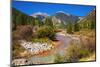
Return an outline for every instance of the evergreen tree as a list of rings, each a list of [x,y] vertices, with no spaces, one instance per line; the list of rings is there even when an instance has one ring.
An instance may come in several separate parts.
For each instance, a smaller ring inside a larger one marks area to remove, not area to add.
[[[67,33],[72,34],[73,32],[73,26],[71,22],[70,21],[67,25]]]
[[[43,24],[43,23],[37,16],[35,19],[35,25],[40,26],[44,25]]]
[[[53,27],[53,23],[50,17],[46,17],[45,21],[45,25]]]
[[[79,24],[76,22],[75,21],[74,28],[74,32],[80,31],[79,30]]]
[[[27,24],[31,25],[31,23],[34,24],[34,18],[23,13],[13,8],[12,11],[12,18],[13,26],[13,30],[15,30],[18,25],[27,25]]]
[[[95,29],[96,24],[94,24],[96,23],[92,21],[91,24],[91,29]]]

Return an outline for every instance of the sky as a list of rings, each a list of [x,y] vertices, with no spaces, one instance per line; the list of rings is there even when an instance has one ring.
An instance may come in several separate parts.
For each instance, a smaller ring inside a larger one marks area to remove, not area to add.
[[[40,13],[45,13],[49,15],[53,15],[57,12],[61,11],[62,12],[71,14],[77,16],[85,16],[90,12],[95,9],[95,6],[80,5],[66,4],[62,4],[48,3],[36,2],[32,2],[18,1],[13,1],[12,3],[12,7],[15,8],[20,11],[26,14],[31,15],[35,13],[42,12]]]

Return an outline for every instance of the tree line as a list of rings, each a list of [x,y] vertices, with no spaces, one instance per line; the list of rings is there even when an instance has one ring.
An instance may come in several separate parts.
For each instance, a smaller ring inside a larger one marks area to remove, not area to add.
[[[95,11],[93,11],[90,13],[83,19],[81,21],[72,23],[72,22],[67,23],[67,33],[73,34],[71,33],[79,31],[82,29],[90,29],[91,30],[96,29],[96,20]]]

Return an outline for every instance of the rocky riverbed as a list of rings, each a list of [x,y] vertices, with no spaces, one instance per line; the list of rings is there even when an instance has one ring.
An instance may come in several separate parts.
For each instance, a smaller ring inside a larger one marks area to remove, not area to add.
[[[27,62],[25,62],[25,60],[20,61],[22,60],[20,59],[15,59],[13,60],[13,64],[20,65],[36,64],[41,64],[54,63],[55,55],[56,54],[64,55],[65,53],[66,48],[69,44],[71,41],[75,41],[75,42],[79,43],[80,41],[79,37],[70,35],[67,34],[67,35],[60,33],[56,33],[56,39],[59,41],[55,43],[57,44],[54,46],[51,44],[44,43],[40,43],[36,42],[38,43],[29,42],[22,40],[21,42],[21,46],[22,46],[29,52],[35,55],[31,57],[27,59],[26,58]],[[45,55],[41,55],[41,53],[45,53],[43,52],[47,53]],[[23,63],[18,63],[21,62]]]
[[[33,54],[37,54],[41,53],[45,51],[51,50],[51,49],[55,47],[51,44],[46,43],[42,43],[36,42],[38,43],[29,42],[22,40],[20,45],[22,46],[31,53]]]

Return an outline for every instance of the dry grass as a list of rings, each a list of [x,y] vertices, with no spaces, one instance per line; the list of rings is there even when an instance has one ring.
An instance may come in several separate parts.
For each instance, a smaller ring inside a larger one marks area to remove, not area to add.
[[[92,54],[87,57],[82,58],[78,61],[95,61],[96,59],[95,58],[96,56],[94,52],[93,54]]]
[[[66,55],[67,61],[71,62],[76,61],[77,61],[77,60],[82,58],[82,60],[87,61],[95,60],[95,53],[94,53],[96,49],[96,42],[95,38],[96,40],[95,34],[96,36],[95,31],[96,30],[82,30],[78,32],[76,32],[71,36],[78,36],[80,40],[80,44],[75,44],[77,43],[72,42],[67,49],[67,54]],[[91,56],[91,54],[92,54],[92,55]]]

